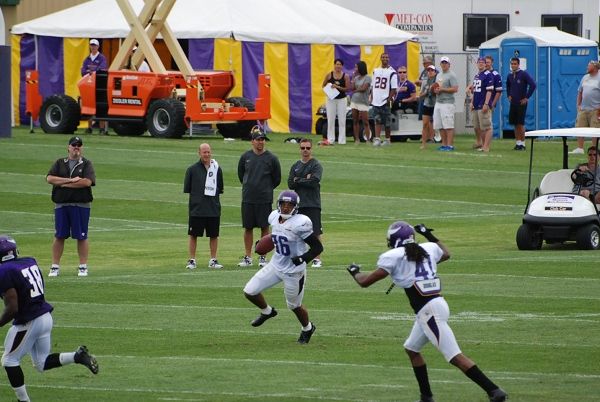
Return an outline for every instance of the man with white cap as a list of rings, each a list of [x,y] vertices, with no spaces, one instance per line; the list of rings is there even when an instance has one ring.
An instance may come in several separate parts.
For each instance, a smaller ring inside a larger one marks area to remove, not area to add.
[[[91,74],[99,70],[107,70],[107,60],[105,56],[99,52],[99,48],[100,42],[96,39],[90,39],[89,44],[90,51],[90,55],[85,58],[82,65],[81,70],[82,77],[87,74]],[[100,134],[108,134],[107,125],[104,121],[99,121],[100,129]],[[89,118],[88,123],[88,128],[85,133],[92,134],[92,128],[93,120]]]
[[[442,145],[437,149],[441,151],[454,151],[453,141],[454,137],[455,94],[458,90],[458,81],[454,72],[450,71],[450,59],[444,55],[440,60],[441,71],[437,76],[436,82],[432,85],[432,89],[436,96],[436,103],[434,109],[433,121],[434,125],[434,129],[439,129],[442,139]]]

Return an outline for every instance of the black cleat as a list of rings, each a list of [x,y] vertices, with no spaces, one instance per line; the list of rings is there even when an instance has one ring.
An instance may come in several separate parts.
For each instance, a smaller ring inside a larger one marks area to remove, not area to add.
[[[507,400],[508,399],[508,395],[506,392],[499,388],[497,388],[489,394],[489,398],[490,402],[503,402]]]
[[[421,395],[419,400],[416,402],[435,402],[432,396]]]
[[[297,342],[301,344],[308,344],[311,338],[311,337],[316,330],[316,326],[312,323],[311,324],[311,329],[307,331],[301,331],[300,337],[299,337]]]
[[[275,308],[272,308],[272,310],[270,314],[262,314],[262,313],[254,320],[251,323],[252,326],[255,327],[261,326],[263,323],[269,319],[274,317],[278,314]]]
[[[75,363],[83,365],[87,367],[93,374],[98,374],[99,368],[96,358],[92,355],[90,355],[86,346],[80,346],[75,353],[74,359]]]

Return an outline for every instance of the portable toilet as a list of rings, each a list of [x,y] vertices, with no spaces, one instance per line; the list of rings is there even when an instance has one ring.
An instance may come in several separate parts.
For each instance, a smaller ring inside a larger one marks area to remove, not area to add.
[[[501,74],[503,87],[505,90],[507,77],[510,73],[510,59],[517,56],[520,60],[520,68],[527,71],[536,82],[537,88],[528,103],[525,125],[527,130],[537,130],[553,128],[567,128],[574,127],[577,113],[576,102],[578,90],[581,79],[587,72],[588,62],[598,60],[598,46],[596,42],[558,30],[556,27],[514,27],[509,31],[481,44],[479,48],[480,56],[491,55],[495,61],[495,69]],[[508,123],[509,103],[506,94],[503,94],[493,116],[494,137],[501,137],[505,131],[511,131],[515,128]]]

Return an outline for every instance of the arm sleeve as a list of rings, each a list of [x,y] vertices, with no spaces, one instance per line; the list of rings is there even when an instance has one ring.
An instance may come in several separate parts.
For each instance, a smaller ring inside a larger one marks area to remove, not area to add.
[[[323,168],[320,163],[315,163],[312,167],[310,174],[311,176],[310,178],[300,177],[296,182],[297,186],[308,187],[315,188],[320,182],[322,175]]]
[[[99,64],[97,70],[107,70],[108,68],[107,64],[107,60],[105,56],[102,54],[100,54],[101,59]]]
[[[92,162],[89,160],[85,160],[85,164],[84,177],[85,178],[89,179],[91,182],[91,186],[95,186],[96,182],[95,184],[96,179],[95,172]]]
[[[288,182],[288,188],[293,190],[297,188],[297,184],[294,180],[295,176],[294,173],[294,169],[296,165],[296,163],[294,163],[290,168],[289,174],[288,175],[288,179],[287,184]]]
[[[278,159],[275,155],[273,155],[272,168],[272,176],[273,188],[277,188],[281,182],[281,168],[280,163]]]
[[[189,167],[186,171],[184,179],[183,193],[191,193],[191,167]]]
[[[527,75],[528,78],[527,81],[529,83],[527,95],[526,94],[527,98],[530,98],[535,90],[536,88],[536,84],[532,77],[528,74]]]
[[[313,232],[306,238],[303,240],[309,245],[309,250],[302,255],[302,259],[306,262],[310,262],[317,256],[322,253],[324,248],[322,244],[315,233]]]
[[[244,159],[245,152],[240,158],[238,164],[238,168],[237,170],[238,176],[240,183],[243,183],[243,181],[245,170],[245,161],[244,163],[245,157]]]
[[[224,182],[222,169],[219,167],[217,175],[217,194],[223,194],[224,190]]]

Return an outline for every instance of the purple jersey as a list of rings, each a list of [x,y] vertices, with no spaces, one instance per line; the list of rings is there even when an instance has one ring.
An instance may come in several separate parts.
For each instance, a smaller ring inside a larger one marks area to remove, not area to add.
[[[475,75],[473,82],[473,106],[475,110],[479,110],[483,108],[485,102],[486,94],[491,91],[493,97],[494,83],[493,76],[488,70],[484,70]],[[492,98],[490,96],[490,101]]]
[[[0,295],[4,295],[8,289],[15,288],[18,298],[18,311],[13,322],[14,325],[22,325],[44,314],[53,310],[53,307],[45,301],[44,294],[44,282],[42,273],[38,267],[35,259],[30,257],[24,257],[10,260],[0,264]]]
[[[82,76],[100,70],[107,70],[107,62],[106,57],[99,52],[93,61],[91,55],[84,59],[81,71]]]

